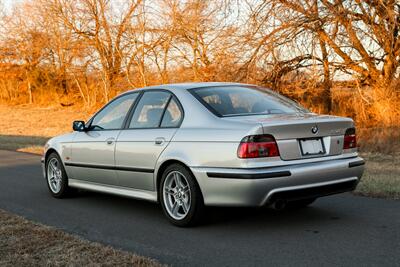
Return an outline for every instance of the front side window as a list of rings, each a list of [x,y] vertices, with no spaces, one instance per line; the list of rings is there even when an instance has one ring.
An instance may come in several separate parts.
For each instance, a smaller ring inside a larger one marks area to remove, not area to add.
[[[293,101],[278,94],[270,90],[262,88],[257,88],[241,86],[223,86],[219,87],[212,87],[193,89],[191,91],[194,96],[213,113],[219,116],[261,115],[266,114],[306,113],[309,111],[307,110]]]
[[[167,92],[163,91],[149,91],[144,93],[139,102],[136,108],[129,126],[129,128],[154,128],[159,127],[165,108],[171,96],[171,94]]]
[[[91,125],[91,129],[96,130],[102,130],[121,129],[126,116],[130,108],[136,99],[139,93],[132,93],[134,94],[129,94],[118,98],[109,104],[97,114],[95,116],[92,121]]]

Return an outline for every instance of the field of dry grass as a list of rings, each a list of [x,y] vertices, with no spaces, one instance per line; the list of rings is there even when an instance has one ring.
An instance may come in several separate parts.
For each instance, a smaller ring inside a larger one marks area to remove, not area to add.
[[[66,108],[56,107],[50,107],[46,108],[27,106],[4,106],[0,105],[0,117],[2,118],[0,121],[0,134],[4,135],[27,136],[32,136],[49,137],[72,131],[72,121],[77,120],[86,120],[91,114],[87,111],[83,111],[77,108],[70,107]]]
[[[72,131],[72,121],[77,120],[85,120],[89,118],[90,112],[80,110],[76,108],[56,108],[52,107],[46,108],[42,108],[38,107],[34,108],[27,106],[0,106],[0,136],[0,149],[4,149],[35,153],[41,153],[43,146],[48,139],[53,136]]]
[[[396,199],[400,199],[400,153],[391,154],[371,153],[363,153],[360,155],[366,159],[366,169],[361,181],[356,190],[355,193],[360,195],[384,198]]]
[[[0,209],[0,266],[105,266],[161,266],[159,263],[153,260],[130,253],[114,249],[97,243],[84,240],[78,237],[47,226],[31,222],[23,218],[4,211]]]

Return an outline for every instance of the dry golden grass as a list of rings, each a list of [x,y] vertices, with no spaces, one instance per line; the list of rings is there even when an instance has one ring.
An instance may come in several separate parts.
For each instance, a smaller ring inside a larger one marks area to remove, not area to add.
[[[4,106],[0,105],[0,135],[0,149],[13,150],[40,154],[43,150],[43,146],[50,137],[65,133],[72,131],[72,121],[77,120],[84,120],[88,119],[91,113],[88,111],[84,111],[73,108],[45,108],[26,106]]]
[[[389,154],[373,153],[362,153],[361,155],[366,161],[365,171],[361,181],[356,189],[355,193],[360,195],[396,199],[400,199],[400,153]]]
[[[97,243],[84,240],[78,237],[47,226],[31,222],[23,218],[4,211],[0,209],[0,266],[100,266],[162,266],[157,261],[119,250]]]
[[[400,126],[395,127],[391,127],[371,128],[361,128],[357,129],[357,135],[359,147],[361,152],[377,153],[386,154],[395,154],[400,152]]]
[[[393,84],[392,90],[382,90],[382,88],[371,88],[367,86],[361,87],[354,81],[348,81],[347,84],[336,82],[331,89],[331,109],[330,113],[338,116],[351,117],[356,123],[359,128],[371,127],[375,128],[400,127],[400,110],[398,107],[400,104],[400,82]],[[284,84],[287,86],[281,89],[283,94],[292,99],[295,99],[310,110],[316,113],[327,113],[326,109],[327,103],[324,101],[322,87],[318,84],[313,84],[310,79],[311,84],[307,83],[296,83]]]
[[[76,108],[53,108],[55,107],[44,108],[28,106],[4,106],[0,105],[0,135],[31,136],[50,137],[72,131],[72,122],[75,120],[87,120],[91,114],[90,112],[81,110]]]

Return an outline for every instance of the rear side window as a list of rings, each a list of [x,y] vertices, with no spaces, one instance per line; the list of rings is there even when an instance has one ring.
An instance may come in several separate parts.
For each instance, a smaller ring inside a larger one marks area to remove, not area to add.
[[[264,88],[239,86],[222,86],[220,87],[212,87],[193,89],[189,91],[204,105],[212,112],[218,116],[232,116],[251,115],[274,114],[299,113],[307,113],[309,111],[299,105],[295,102],[280,95],[270,90]]]
[[[141,98],[136,108],[129,126],[129,128],[154,128],[159,127],[165,108],[171,96],[171,94],[167,92],[161,91],[153,91],[151,92],[145,92]]]
[[[162,120],[161,127],[177,127],[179,126],[183,116],[182,112],[177,103],[175,99],[176,98],[172,98],[169,103]]]

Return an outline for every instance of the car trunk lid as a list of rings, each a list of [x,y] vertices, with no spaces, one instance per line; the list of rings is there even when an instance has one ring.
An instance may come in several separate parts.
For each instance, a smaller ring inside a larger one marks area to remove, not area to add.
[[[236,117],[230,117],[225,119],[241,121],[252,122],[260,124],[265,134],[269,134],[274,136],[277,142],[281,159],[288,160],[302,159],[336,155],[343,153],[343,139],[346,129],[353,127],[353,122],[351,119],[326,115],[319,115],[311,113],[306,114],[286,114],[264,115]]]

